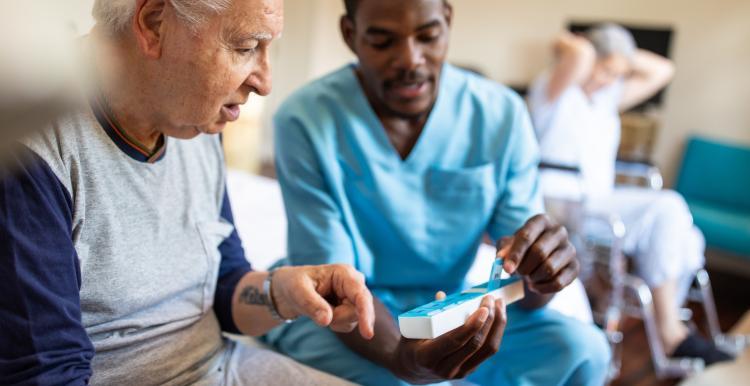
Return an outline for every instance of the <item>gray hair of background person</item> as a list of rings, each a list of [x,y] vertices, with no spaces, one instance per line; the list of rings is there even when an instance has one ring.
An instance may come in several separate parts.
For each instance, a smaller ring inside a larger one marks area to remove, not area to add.
[[[628,30],[621,26],[613,23],[605,23],[594,27],[588,31],[586,35],[594,47],[598,57],[603,58],[613,54],[618,54],[624,56],[627,60],[631,60],[637,49],[635,41],[632,35]]]
[[[111,33],[115,34],[123,32],[128,26],[134,13],[137,0],[96,0],[94,4],[92,14],[97,23],[107,28]],[[188,26],[196,27],[204,21],[207,14],[218,14],[227,9],[231,4],[232,0],[168,0],[179,16]]]

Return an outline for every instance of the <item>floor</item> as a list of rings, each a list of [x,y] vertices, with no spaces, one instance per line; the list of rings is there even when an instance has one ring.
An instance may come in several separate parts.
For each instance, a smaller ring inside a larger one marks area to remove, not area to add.
[[[617,386],[631,385],[636,386],[670,386],[678,384],[680,380],[658,380],[655,375],[648,349],[645,333],[642,323],[635,319],[625,321],[622,371],[620,377],[611,384]],[[750,278],[709,269],[709,274],[712,283],[722,331],[727,331],[738,322],[745,312],[750,309]],[[703,316],[697,307],[691,307],[694,312],[696,325],[703,327]]]

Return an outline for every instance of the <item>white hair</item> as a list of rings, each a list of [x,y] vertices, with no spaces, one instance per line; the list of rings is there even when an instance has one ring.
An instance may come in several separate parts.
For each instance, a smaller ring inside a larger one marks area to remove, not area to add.
[[[111,32],[116,34],[125,31],[131,22],[135,9],[137,0],[95,0],[92,12],[93,17],[99,25],[101,25]],[[204,22],[208,13],[218,14],[227,9],[230,5],[232,0],[164,0],[169,2],[175,10],[178,15],[189,27],[194,28]]]
[[[613,23],[606,23],[597,26],[588,31],[587,35],[599,57],[605,57],[614,54],[623,55],[626,59],[631,60],[636,51],[637,47],[636,43],[632,35],[628,30],[621,26]]]

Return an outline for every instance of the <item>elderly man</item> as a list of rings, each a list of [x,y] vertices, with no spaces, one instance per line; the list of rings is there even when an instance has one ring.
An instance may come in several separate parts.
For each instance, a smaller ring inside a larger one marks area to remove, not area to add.
[[[251,271],[236,231],[225,189],[225,171],[219,135],[226,123],[235,120],[250,93],[265,95],[270,91],[269,45],[281,32],[283,20],[282,0],[97,0],[93,10],[98,23],[88,41],[93,65],[91,71],[99,86],[89,107],[58,120],[50,129],[27,141],[18,157],[18,167],[2,175],[0,191],[0,384],[68,385],[237,384],[304,384],[327,385],[349,383],[269,352],[222,338],[222,331],[259,336],[284,320],[306,315],[317,324],[348,333],[357,327],[365,340],[373,337],[373,302],[360,273],[344,265],[286,268],[269,273]]]
[[[469,376],[468,381],[489,385],[514,385],[603,384],[610,356],[603,334],[594,327],[565,317],[544,306],[550,295],[573,281],[579,266],[564,229],[545,218],[537,179],[538,149],[523,101],[505,87],[445,64],[453,8],[445,0],[349,0],[340,24],[344,39],[359,60],[301,89],[283,104],[275,118],[277,167],[289,219],[289,255],[293,264],[350,263],[364,273],[376,299],[375,340],[367,342],[353,334],[335,334],[302,320],[269,333],[266,340],[299,361],[360,383],[375,385],[437,382]],[[393,316],[431,300],[437,290],[459,291],[484,235],[496,241],[507,271],[521,273],[528,287],[524,304],[507,307],[487,301],[463,326],[431,341],[401,338]]]

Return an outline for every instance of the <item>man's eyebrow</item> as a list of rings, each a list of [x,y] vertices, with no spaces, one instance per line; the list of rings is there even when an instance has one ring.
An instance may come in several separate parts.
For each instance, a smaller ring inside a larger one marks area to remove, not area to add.
[[[273,35],[271,33],[265,32],[255,32],[257,33],[253,33],[249,34],[249,38],[257,40],[262,41],[268,41],[273,39]]]
[[[366,34],[381,35],[393,35],[395,32],[382,27],[372,26],[367,28]],[[420,26],[416,30],[417,32],[436,27],[442,23],[438,20],[433,20]]]
[[[393,32],[385,28],[372,26],[373,27],[368,27],[366,31],[366,34],[385,35],[391,35],[394,33]]]
[[[273,34],[266,32],[255,32],[251,33],[238,33],[233,36],[231,40],[237,42],[241,42],[249,40],[265,41],[269,41],[273,39]]]
[[[420,31],[428,29],[439,26],[441,24],[439,20],[433,20],[429,22],[418,27],[416,31]]]

